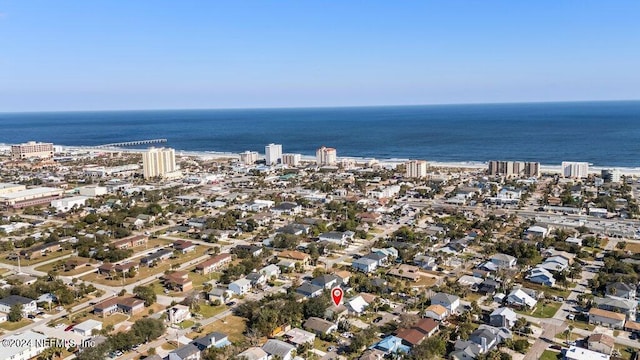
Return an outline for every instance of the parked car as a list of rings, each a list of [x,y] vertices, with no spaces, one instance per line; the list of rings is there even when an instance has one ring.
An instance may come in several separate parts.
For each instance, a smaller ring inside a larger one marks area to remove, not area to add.
[[[63,330],[65,331],[70,331],[78,324],[73,323],[75,324],[72,324],[68,326]]]
[[[373,320],[373,323],[376,324],[380,322],[383,318],[382,316],[379,316]]]
[[[573,314],[569,314],[567,317],[568,320],[575,320],[575,315]]]

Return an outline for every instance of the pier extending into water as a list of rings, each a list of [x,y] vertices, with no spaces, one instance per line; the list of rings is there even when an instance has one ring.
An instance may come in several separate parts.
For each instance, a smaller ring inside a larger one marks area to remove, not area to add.
[[[151,144],[162,143],[166,143],[168,139],[150,139],[146,140],[142,140],[123,142],[106,144],[95,146],[95,148],[99,148],[120,147],[124,147],[142,145]]]

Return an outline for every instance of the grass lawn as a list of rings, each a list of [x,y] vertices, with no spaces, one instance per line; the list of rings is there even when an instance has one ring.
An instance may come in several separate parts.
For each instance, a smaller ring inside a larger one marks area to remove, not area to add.
[[[625,251],[629,251],[633,253],[639,253],[640,251],[640,243],[633,243],[627,242],[625,247],[624,249]]]
[[[140,266],[138,272],[134,278],[118,279],[116,280],[108,279],[104,276],[93,273],[84,276],[80,278],[85,281],[95,282],[109,286],[118,286],[127,285],[148,277],[163,273],[171,268],[175,264],[182,265],[205,254],[207,249],[206,247],[200,246],[194,251],[187,254],[181,255],[176,258],[165,261],[154,267]]]
[[[414,286],[429,287],[430,287],[434,286],[437,281],[437,279],[431,276],[426,276],[424,275],[420,277],[420,278],[417,282],[413,283]]]
[[[544,305],[541,303],[538,304],[533,312],[517,310],[518,313],[535,317],[542,318],[549,318],[553,317],[558,310],[562,304],[557,302],[551,302],[551,303]]]
[[[470,302],[477,301],[482,297],[482,295],[478,293],[470,292],[463,298],[466,300]]]
[[[558,296],[562,297],[567,298],[572,291],[555,288],[527,281],[522,282],[523,287],[539,291],[543,291],[545,295]]]
[[[35,265],[39,263],[62,257],[71,254],[74,250],[65,250],[61,251],[57,251],[37,258],[32,260],[29,260],[21,258],[20,263],[21,266],[28,266]],[[18,260],[10,260],[6,258],[11,252],[6,252],[0,255],[0,262],[16,266],[18,265]]]
[[[317,337],[316,337],[314,341],[314,348],[317,349],[322,350],[320,351],[326,352],[328,351],[328,347],[332,346],[335,344],[328,342],[324,341]]]
[[[237,342],[244,339],[243,331],[244,332],[246,328],[246,319],[234,315],[230,315],[221,320],[216,321],[203,327],[202,332],[200,333],[193,332],[186,336],[192,339],[214,331],[218,331],[227,334],[231,342]]]
[[[547,350],[545,350],[542,354],[540,358],[540,360],[554,360],[561,359],[562,357],[561,353],[553,351]]]
[[[586,322],[582,321],[578,321],[576,320],[569,323],[575,327],[573,328],[577,328],[582,329],[589,331],[593,331],[595,329],[596,325],[590,324]]]
[[[31,323],[32,322],[28,319],[21,319],[20,321],[16,322],[11,322],[7,321],[0,324],[0,328],[10,331],[13,331],[23,327]]]
[[[129,317],[128,315],[120,313],[116,313],[108,316],[104,318],[97,316],[93,314],[88,314],[81,318],[77,318],[73,319],[73,323],[80,323],[86,320],[91,319],[99,321],[103,323],[103,328],[109,325],[113,325],[114,327],[118,324],[128,319]]]
[[[145,308],[145,310],[131,317],[129,321],[134,322],[142,318],[150,316],[149,313],[151,309],[151,314],[159,313],[160,312],[166,308],[162,305],[158,303],[154,303],[149,307]]]
[[[200,309],[197,313],[201,315],[204,319],[209,318],[214,316],[226,310],[228,308],[224,305],[216,306],[201,304]]]
[[[190,320],[185,320],[178,324],[178,325],[180,328],[185,329],[192,328],[195,323],[194,321]]]
[[[87,266],[85,265],[81,265],[70,271],[63,271],[61,270],[58,272],[60,276],[71,276],[80,274],[94,269],[91,265]],[[47,273],[52,270],[60,263],[64,264],[65,260],[60,260],[60,261],[47,264],[40,266],[34,269],[40,271]],[[78,257],[77,259],[80,259],[92,264],[98,262],[94,259],[82,258]],[[62,266],[59,268],[63,268]],[[76,259],[76,257],[73,258]]]
[[[219,280],[221,275],[221,273],[212,273],[205,275],[199,274],[192,271],[188,274],[190,280],[192,281],[194,289],[200,290],[203,288],[203,284],[211,280]]]
[[[161,346],[162,349],[170,351],[177,349],[177,346],[170,342],[166,342],[168,343],[163,343]]]
[[[599,247],[603,249],[605,248],[609,241],[607,238],[604,238],[600,240],[600,242]]]
[[[630,360],[632,359],[635,352],[635,349],[622,345],[615,344],[615,348],[620,354],[621,359]]]

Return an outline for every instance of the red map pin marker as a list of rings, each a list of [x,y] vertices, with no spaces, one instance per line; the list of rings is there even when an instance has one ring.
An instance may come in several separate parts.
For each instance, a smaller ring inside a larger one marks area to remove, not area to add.
[[[343,290],[339,287],[336,287],[331,290],[331,292],[332,298],[335,305],[335,306],[339,306],[342,300],[344,294]]]

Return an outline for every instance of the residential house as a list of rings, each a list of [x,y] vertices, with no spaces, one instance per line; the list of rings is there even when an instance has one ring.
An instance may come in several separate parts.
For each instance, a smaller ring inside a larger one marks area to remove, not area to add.
[[[546,258],[544,262],[536,266],[536,268],[541,268],[547,270],[551,272],[561,272],[569,267],[570,261],[564,257],[560,256],[551,256],[553,257]]]
[[[414,257],[413,261],[415,264],[423,269],[430,271],[436,271],[438,267],[437,263],[437,259],[435,257],[423,255],[418,255]]]
[[[537,300],[533,298],[528,294],[524,291],[519,288],[511,291],[508,295],[506,300],[509,305],[511,305],[523,308],[533,308],[537,305]]]
[[[260,246],[254,245],[237,245],[233,250],[232,252],[236,254],[240,254],[244,252],[245,252],[253,256],[253,257],[257,257],[261,255],[263,250],[264,249]]]
[[[547,269],[536,267],[531,270],[529,276],[528,274],[527,279],[531,282],[540,284],[548,286],[555,286],[556,281],[553,275]]]
[[[259,270],[260,273],[265,275],[265,276],[268,280],[270,279],[274,279],[280,276],[281,272],[280,268],[277,265],[271,264]]]
[[[297,288],[296,288],[295,292],[308,298],[317,297],[321,295],[323,291],[323,287],[312,284],[313,283],[304,282]]]
[[[343,270],[339,271],[337,271],[333,274],[336,276],[340,279],[340,284],[343,285],[347,285],[352,275],[349,271]]]
[[[175,350],[171,351],[168,355],[167,360],[201,360],[201,352],[196,345],[190,343]]]
[[[216,348],[221,348],[226,346],[231,345],[227,335],[219,332],[212,332],[202,337],[194,339],[191,344],[195,345],[201,351],[211,348],[215,347]]]
[[[95,305],[93,312],[97,315],[104,317],[115,313],[120,312],[133,316],[143,311],[145,307],[144,306],[144,301],[140,299],[133,297],[117,297],[115,298],[109,299]]]
[[[444,306],[437,304],[432,304],[426,308],[424,313],[424,317],[429,318],[430,318],[441,321],[445,320],[448,316],[449,315],[449,311]]]
[[[2,359],[19,360],[26,360],[38,357],[42,353],[49,347],[49,343],[47,341],[48,336],[29,330],[26,331],[7,336],[2,341],[3,346],[0,346]]]
[[[429,318],[419,320],[412,328],[408,329],[402,329],[398,330],[396,336],[402,339],[405,344],[411,347],[418,345],[426,338],[433,336],[437,332],[439,328],[439,323],[433,319]]]
[[[126,217],[123,221],[123,226],[130,229],[140,229],[145,226],[145,222],[144,220],[132,217]]]
[[[478,293],[484,295],[494,295],[497,291],[500,286],[500,283],[492,279],[485,279],[478,287]]]
[[[345,305],[349,313],[360,315],[362,312],[371,304],[365,300],[362,295],[357,295],[347,301],[346,305]]]
[[[496,327],[501,327],[512,328],[517,320],[517,315],[511,308],[502,307],[493,311],[490,315],[490,325]]]
[[[318,236],[319,241],[324,241],[342,246],[348,245],[349,241],[353,241],[354,233],[350,231],[342,232],[333,231],[329,232],[323,233]]]
[[[170,289],[175,291],[184,292],[192,290],[193,288],[192,280],[189,279],[188,272],[184,271],[177,271],[169,273],[163,276],[163,284]]]
[[[222,253],[215,256],[210,259],[198,264],[195,269],[197,273],[205,275],[221,269],[228,265],[232,260],[231,254],[227,253]]]
[[[609,295],[621,298],[630,299],[632,300],[636,298],[636,288],[635,286],[620,282],[614,282],[606,286],[606,294]]]
[[[207,295],[208,300],[213,303],[217,301],[219,304],[223,304],[230,300],[233,296],[233,291],[226,289],[214,287]]]
[[[286,234],[299,236],[301,235],[305,235],[309,234],[311,227],[307,225],[294,223],[292,223],[277,229],[276,233]]]
[[[599,333],[597,334],[593,334],[588,337],[587,341],[588,349],[594,351],[607,355],[611,355],[613,351],[615,346],[615,342],[614,338],[608,335]]]
[[[279,217],[285,215],[296,215],[302,212],[302,206],[296,203],[292,202],[283,202],[271,208],[270,211],[275,215]]]
[[[444,293],[436,293],[431,299],[431,305],[440,305],[446,308],[449,314],[453,314],[456,313],[460,305],[460,299],[458,296]]]
[[[593,298],[593,303],[597,308],[624,314],[628,320],[632,320],[632,321],[636,319],[636,315],[637,301],[612,296],[608,296],[603,298],[597,297]]]
[[[50,243],[45,243],[33,246],[27,249],[20,251],[20,255],[29,260],[38,258],[52,252],[55,252],[61,250],[61,242],[54,242]]]
[[[235,294],[239,296],[246,294],[251,288],[251,281],[245,278],[243,278],[235,281],[229,284],[228,288]]]
[[[168,319],[170,324],[177,324],[189,319],[191,319],[191,312],[189,307],[184,305],[177,304],[167,309]]]
[[[265,285],[267,281],[267,277],[263,274],[258,272],[252,272],[246,276],[246,279],[250,281],[252,286],[254,287],[258,287],[259,288]]]
[[[575,346],[570,346],[568,350],[565,351],[564,356],[564,360],[609,360],[611,356],[583,348]]]
[[[196,250],[196,245],[190,241],[186,240],[176,240],[172,245],[173,249],[183,254],[187,254],[188,253]]]
[[[37,304],[35,300],[21,296],[17,295],[10,295],[0,299],[0,312],[6,313],[8,314],[13,306],[18,304],[22,306],[22,312],[24,317],[37,311]]]
[[[486,325],[480,325],[475,331],[471,333],[468,340],[457,340],[454,345],[455,350],[450,356],[451,359],[463,360],[464,359],[474,359],[479,355],[487,352],[493,349],[505,340],[513,337],[507,328],[497,328]]]
[[[535,237],[540,237],[545,238],[549,233],[549,229],[543,226],[537,225],[535,225],[530,227],[525,230],[525,236],[532,238]]]
[[[325,335],[329,334],[334,331],[337,331],[337,324],[327,320],[321,318],[315,317],[310,317],[304,322],[303,326],[305,329],[313,332],[318,335]]]
[[[266,353],[262,348],[258,347],[251,347],[239,354],[238,353],[238,358],[244,360],[268,360],[270,355]]]
[[[590,308],[589,315],[589,323],[592,324],[605,326],[613,328],[620,329],[624,327],[626,316],[625,314],[609,311],[597,308]]]
[[[358,259],[357,259],[352,262],[352,266],[355,270],[366,273],[370,273],[376,270],[378,266],[378,262],[376,260],[368,258],[369,257],[362,257]]]
[[[403,339],[396,336],[391,335],[386,337],[377,343],[373,345],[370,349],[375,349],[380,351],[388,355],[396,353],[409,353],[410,347],[403,344]]]
[[[269,339],[261,348],[272,358],[276,356],[283,360],[293,360],[293,354],[296,348],[295,346],[279,340],[273,339]]]
[[[116,275],[124,276],[131,271],[139,271],[139,265],[133,262],[125,262],[120,264],[104,263],[98,267],[98,274],[105,275],[109,278],[111,278]]]
[[[291,260],[301,264],[304,267],[308,265],[309,265],[310,256],[309,255],[299,251],[291,250],[286,250],[288,251],[283,251],[278,254],[278,258],[282,260]]]
[[[75,333],[81,336],[86,337],[92,336],[96,332],[102,329],[102,322],[91,319],[87,320],[74,326],[72,330]]]
[[[510,269],[515,267],[517,262],[516,258],[512,256],[500,253],[493,255],[490,260],[491,262],[501,269]]]
[[[146,266],[151,267],[160,262],[170,259],[173,255],[173,251],[169,249],[161,249],[144,257],[140,259],[140,264]]]
[[[144,235],[138,235],[129,237],[114,241],[111,244],[114,248],[119,249],[128,249],[142,246],[146,245],[148,241],[148,237]]]
[[[341,279],[338,276],[330,274],[325,274],[317,277],[311,280],[311,284],[322,287],[322,288],[326,289],[330,289],[342,283]]]
[[[313,344],[316,338],[316,334],[297,328],[293,328],[285,331],[284,337],[286,341],[294,345],[299,346],[305,344]]]
[[[252,202],[246,203],[240,206],[240,209],[244,211],[258,212],[269,209],[270,208],[274,206],[274,202],[269,200],[263,200],[257,199],[253,201]]]

